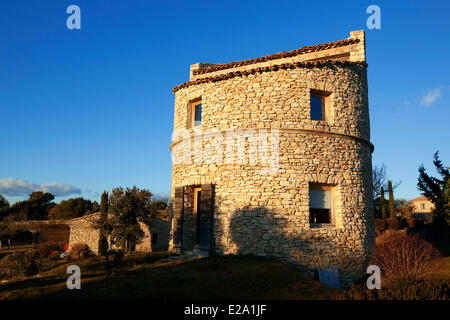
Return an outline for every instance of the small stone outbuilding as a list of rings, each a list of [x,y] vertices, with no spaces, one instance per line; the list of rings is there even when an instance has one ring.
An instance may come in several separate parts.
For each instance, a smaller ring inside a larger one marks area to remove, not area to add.
[[[98,229],[93,228],[93,224],[99,219],[101,213],[96,213],[72,219],[65,222],[70,228],[69,243],[69,250],[75,243],[86,243],[94,253],[98,253],[98,245],[100,233]],[[140,223],[142,229],[145,233],[145,236],[142,242],[136,246],[135,251],[138,252],[151,252],[168,250],[169,237],[171,222],[157,218],[153,218],[149,226],[142,223]]]

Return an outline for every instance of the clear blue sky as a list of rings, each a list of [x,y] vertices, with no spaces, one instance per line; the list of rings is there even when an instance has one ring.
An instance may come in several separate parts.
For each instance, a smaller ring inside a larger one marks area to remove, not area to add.
[[[418,166],[422,163],[434,173],[431,160],[434,152],[439,149],[444,163],[449,164],[450,38],[449,1],[424,1],[419,4],[412,1],[165,1],[94,1],[90,0],[20,1],[1,1],[0,8],[0,175],[2,192],[12,202],[25,198],[21,193],[30,188],[46,186],[60,195],[57,200],[80,195],[95,200],[103,190],[119,186],[136,186],[149,189],[156,194],[165,195],[169,194],[171,179],[170,138],[173,127],[174,97],[172,87],[188,80],[189,65],[198,62],[212,62],[221,63],[255,57],[314,44],[347,38],[351,30],[366,29],[372,142],[375,146],[373,164],[385,163],[392,181],[403,181],[395,196],[410,199],[420,195],[416,187]],[[366,26],[366,7],[375,3],[381,7],[381,30],[368,30]],[[81,7],[81,30],[67,30],[66,25],[66,9],[71,3]]]

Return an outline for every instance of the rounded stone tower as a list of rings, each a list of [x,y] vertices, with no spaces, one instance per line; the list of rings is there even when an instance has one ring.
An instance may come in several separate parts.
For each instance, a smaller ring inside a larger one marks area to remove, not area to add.
[[[354,31],[344,40],[311,46],[258,58],[224,64],[199,63],[191,66],[190,80],[174,88],[175,98],[174,133],[171,147],[173,164],[172,179],[173,218],[170,248],[177,253],[205,255],[212,249],[221,254],[250,254],[275,257],[312,275],[316,269],[338,269],[342,285],[346,286],[364,274],[369,253],[374,244],[374,219],[373,215],[371,154],[373,149],[370,139],[367,80],[364,31]]]

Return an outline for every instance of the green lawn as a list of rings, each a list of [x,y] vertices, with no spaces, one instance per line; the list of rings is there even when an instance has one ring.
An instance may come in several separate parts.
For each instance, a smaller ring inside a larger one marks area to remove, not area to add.
[[[127,267],[118,277],[107,279],[103,266],[102,258],[98,257],[85,259],[72,263],[80,266],[82,279],[81,290],[68,290],[66,286],[67,275],[66,269],[71,263],[61,262],[48,271],[36,277],[0,284],[0,299],[329,299],[335,296],[337,290],[326,286],[316,281],[312,280],[276,261],[253,257],[233,256],[224,256],[218,257],[218,269],[211,268],[207,259],[183,259],[166,261],[167,253],[154,253],[152,254],[136,254],[126,258]]]

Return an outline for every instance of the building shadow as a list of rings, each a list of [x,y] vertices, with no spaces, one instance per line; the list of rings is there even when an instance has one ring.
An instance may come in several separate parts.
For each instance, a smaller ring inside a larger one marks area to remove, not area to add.
[[[264,207],[252,207],[246,206],[241,209],[234,211],[228,221],[224,218],[215,219],[216,243],[216,251],[221,254],[251,255],[276,259],[312,278],[317,278],[317,269],[338,269],[341,280],[341,285],[345,287],[362,277],[367,266],[367,258],[365,252],[352,248],[351,244],[346,241],[341,231],[337,229],[329,230],[322,228],[305,228],[305,222],[296,216],[280,215],[273,212]],[[361,247],[365,241],[361,240]]]

